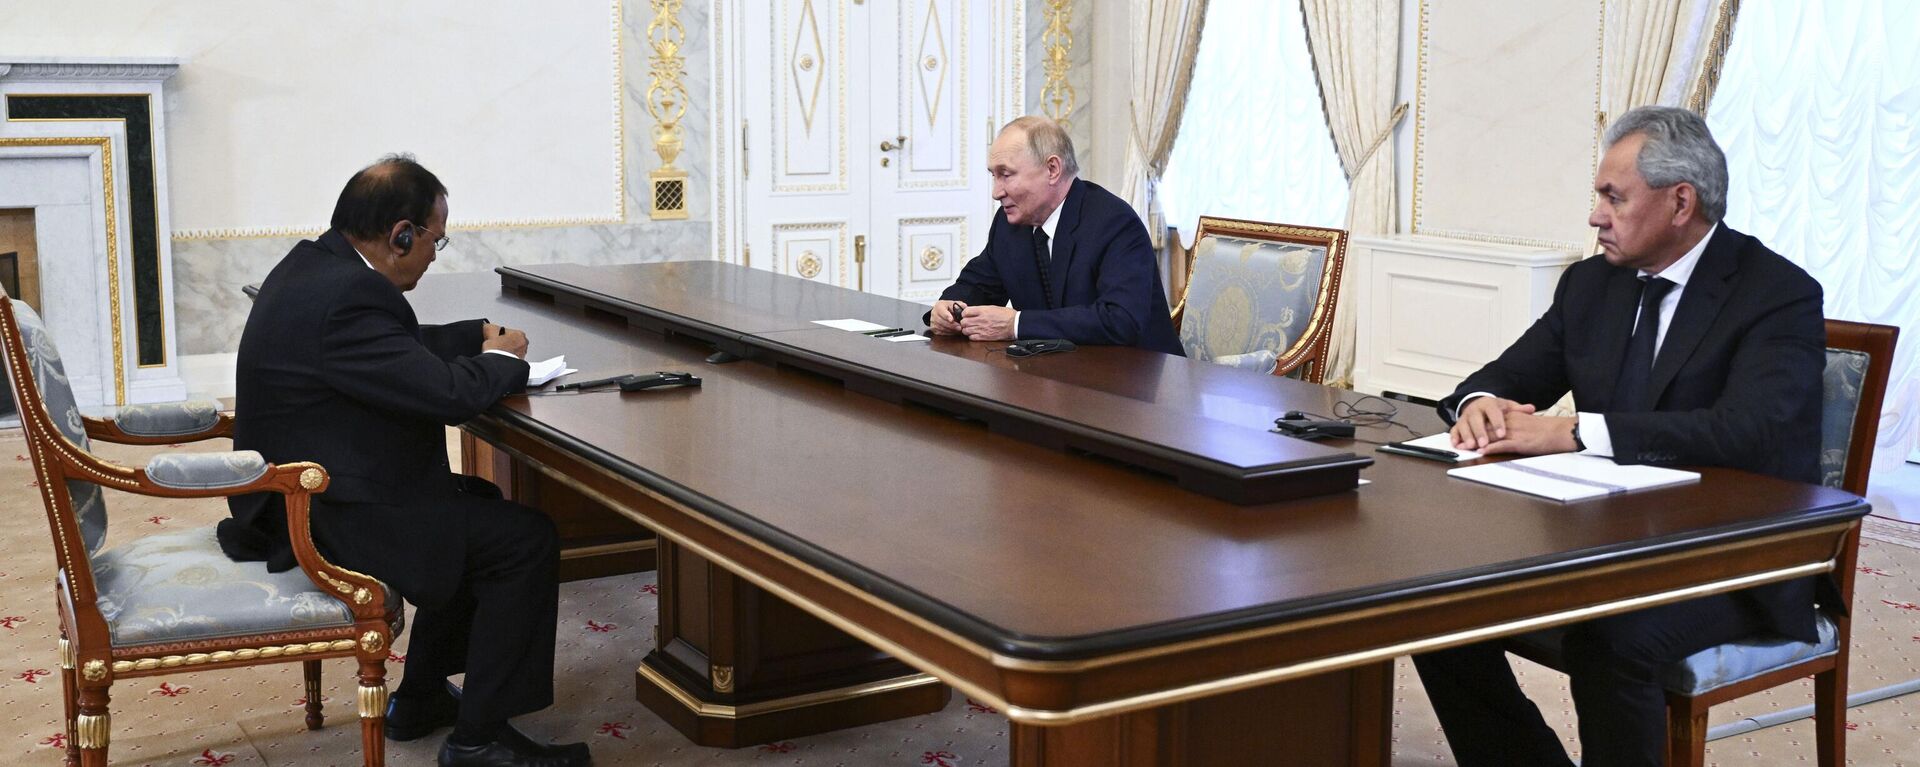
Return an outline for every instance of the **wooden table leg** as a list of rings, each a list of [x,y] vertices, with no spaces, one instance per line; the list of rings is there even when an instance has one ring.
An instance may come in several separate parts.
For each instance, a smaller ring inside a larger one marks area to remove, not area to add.
[[[1391,695],[1392,663],[1386,662],[1060,727],[1013,724],[1011,767],[1235,767],[1252,763],[1305,767],[1346,766],[1384,767],[1390,760]]]
[[[648,529],[585,495],[567,483],[524,465],[507,453],[463,430],[460,435],[461,473],[485,479],[500,487],[504,497],[541,510],[554,520],[561,538],[560,581],[569,581],[651,570],[655,567],[654,534]]]
[[[665,539],[659,545],[660,607],[657,643],[636,672],[637,699],[697,744],[733,748],[933,712],[946,706],[951,689]]]

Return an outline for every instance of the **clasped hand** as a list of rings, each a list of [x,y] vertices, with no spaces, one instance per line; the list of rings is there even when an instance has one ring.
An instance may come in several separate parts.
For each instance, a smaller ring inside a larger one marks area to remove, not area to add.
[[[1575,451],[1577,447],[1572,434],[1577,418],[1543,416],[1535,414],[1535,406],[1493,396],[1483,396],[1472,399],[1462,408],[1450,434],[1454,446],[1487,454],[1503,454],[1540,455]]]
[[[930,330],[936,335],[963,335],[973,341],[1004,340],[1013,340],[1014,310],[1001,306],[968,306],[962,302],[949,300],[936,301],[930,316]],[[954,305],[962,309],[962,319],[956,323],[951,315]]]

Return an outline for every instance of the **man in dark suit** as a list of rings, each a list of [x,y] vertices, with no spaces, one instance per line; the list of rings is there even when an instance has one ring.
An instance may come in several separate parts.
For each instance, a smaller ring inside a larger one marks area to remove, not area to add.
[[[1130,206],[1098,185],[1077,178],[1078,166],[1071,140],[1060,125],[1044,117],[1025,116],[1008,123],[990,149],[987,162],[994,179],[994,197],[1001,206],[992,223],[985,249],[965,266],[955,284],[946,290],[926,319],[935,334],[964,335],[973,340],[1060,338],[1079,344],[1130,345],[1182,356],[1146,229]],[[957,322],[952,315],[957,308],[963,315]]]
[[[1574,452],[1611,457],[1619,463],[1727,466],[1789,479],[1816,483],[1824,336],[1821,286],[1801,269],[1723,222],[1728,177],[1724,157],[1699,115],[1677,108],[1643,107],[1624,114],[1611,128],[1594,186],[1598,199],[1590,219],[1605,253],[1575,264],[1562,275],[1552,307],[1497,359],[1469,377],[1439,407],[1458,446],[1490,453],[1540,454]],[[1584,767],[1661,764],[1666,728],[1659,670],[1700,650],[1763,631],[1814,642],[1814,582],[1799,580],[1603,618],[1571,627],[1562,647],[1578,718]],[[1413,660],[1462,767],[1481,765],[1571,765],[1560,743],[1519,689],[1497,641],[1416,656]],[[1539,414],[1571,390],[1579,413],[1571,418]]]
[[[440,765],[530,765],[562,767],[589,763],[586,745],[551,746],[535,743],[512,728],[507,719],[551,705],[556,614],[557,536],[552,523],[537,511],[501,499],[498,488],[449,470],[444,427],[468,420],[527,382],[526,336],[477,319],[439,327],[421,326],[401,293],[412,288],[446,242],[447,192],[434,175],[405,156],[390,156],[354,175],[340,194],[329,232],[295,246],[266,278],[248,319],[238,353],[234,448],[260,451],[271,462],[314,461],[326,468],[332,482],[312,503],[311,528],[317,548],[331,561],[377,578],[416,605],[406,674],[390,700],[386,733],[396,740],[410,740],[453,725],[439,756]],[[224,550],[237,561],[265,560],[275,572],[295,566],[279,495],[235,497],[217,533]],[[446,679],[465,671],[464,692],[457,698]]]

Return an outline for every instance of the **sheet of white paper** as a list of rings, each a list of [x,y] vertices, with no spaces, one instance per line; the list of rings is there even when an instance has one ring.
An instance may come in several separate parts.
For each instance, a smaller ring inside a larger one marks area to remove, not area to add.
[[[913,333],[904,335],[887,337],[884,340],[897,343],[904,342],[921,342],[930,341],[929,337],[918,333]]]
[[[1437,434],[1406,441],[1402,444],[1447,451],[1456,454],[1462,460],[1470,460],[1482,457],[1481,453],[1454,447],[1449,432],[1442,432]]]
[[[838,319],[834,320],[815,320],[814,323],[837,329],[855,332],[886,330],[888,326],[857,319]]]
[[[575,369],[567,368],[564,355],[542,361],[531,362],[527,386],[531,387],[543,385],[561,376],[578,371]]]
[[[1564,502],[1699,481],[1700,475],[1696,472],[1641,465],[1620,465],[1605,457],[1564,453],[1534,457],[1499,463],[1451,469],[1449,475]]]

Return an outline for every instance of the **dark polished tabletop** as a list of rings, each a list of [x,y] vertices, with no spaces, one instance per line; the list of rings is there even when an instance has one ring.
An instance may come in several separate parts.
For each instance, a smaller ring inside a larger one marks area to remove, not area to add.
[[[1843,521],[1864,514],[1864,503],[1846,492],[1721,469],[1705,469],[1700,483],[1565,505],[1447,477],[1445,464],[1381,453],[1358,441],[1333,444],[1374,460],[1357,489],[1309,499],[1241,506],[1182,490],[1162,476],[997,435],[970,420],[858,393],[821,374],[756,362],[705,364],[708,345],[636,329],[621,321],[505,293],[495,274],[428,275],[410,298],[425,323],[481,316],[528,332],[533,360],[564,353],[580,379],[657,370],[693,371],[706,382],[699,388],[507,398],[487,416],[588,456],[593,462],[1001,653],[1026,658],[1073,658],[1504,581]],[[1073,354],[1016,360],[989,351],[1001,345],[940,338],[929,344],[868,343],[860,353],[952,358],[930,368],[998,396],[1051,398],[1050,407],[1131,402],[1161,417],[1262,426],[1286,408],[1325,413],[1353,393],[1128,348],[1086,347]],[[839,334],[821,344],[838,344],[850,334],[783,323],[777,312],[740,312],[726,321],[796,335]],[[1402,404],[1398,419],[1424,434],[1441,428],[1431,411]],[[1361,428],[1362,439],[1395,440],[1411,436],[1403,426]],[[845,299],[914,315],[888,299],[853,294]],[[876,316],[835,305],[814,308],[826,316]],[[658,297],[668,303],[686,286],[663,280]],[[771,279],[766,298],[777,304],[783,295]],[[1260,439],[1291,439],[1248,427]],[[679,271],[690,281],[709,270]]]

